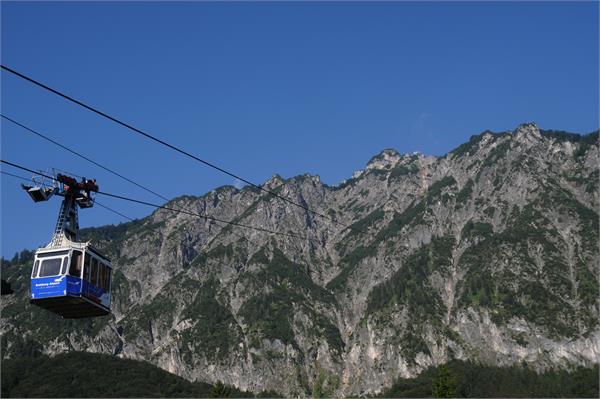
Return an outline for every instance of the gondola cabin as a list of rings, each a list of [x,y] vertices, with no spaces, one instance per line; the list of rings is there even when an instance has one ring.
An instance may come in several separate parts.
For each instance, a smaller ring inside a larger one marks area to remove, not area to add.
[[[100,254],[90,245],[86,243],[72,243],[72,246],[65,247],[41,248],[36,253],[31,278],[31,303],[44,308],[66,318],[77,318],[102,316],[110,313],[112,266],[110,260]]]

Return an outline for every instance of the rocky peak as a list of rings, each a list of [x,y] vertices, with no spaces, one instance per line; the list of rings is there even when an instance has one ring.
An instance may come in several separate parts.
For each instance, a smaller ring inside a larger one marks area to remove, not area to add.
[[[515,129],[513,133],[514,137],[517,141],[525,142],[529,142],[531,143],[536,141],[542,138],[539,127],[533,122],[529,123],[525,123],[520,125]]]
[[[284,179],[278,174],[275,174],[263,184],[263,187],[267,189],[273,189],[279,186],[284,183]]]
[[[315,184],[317,184],[321,182],[320,177],[319,175],[313,175],[306,173],[305,174],[296,176],[289,180],[291,180],[297,182],[309,182]]]
[[[402,157],[396,150],[392,149],[386,149],[382,151],[382,152],[375,156],[367,163],[366,170],[377,169],[389,169],[395,166],[399,162]]]

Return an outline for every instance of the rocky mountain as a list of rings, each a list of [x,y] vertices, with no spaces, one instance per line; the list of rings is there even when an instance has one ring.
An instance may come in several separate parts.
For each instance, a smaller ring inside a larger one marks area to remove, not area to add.
[[[162,209],[139,221],[85,230],[84,234],[111,257],[116,268],[113,284],[113,315],[104,319],[65,321],[27,304],[30,264],[26,256],[2,266],[3,277],[8,279],[16,293],[2,298],[2,358],[18,357],[19,352],[35,346],[48,354],[80,350],[145,360],[189,380],[223,382],[248,391],[276,391],[285,395],[309,396],[314,393],[337,396],[380,393],[398,378],[414,377],[427,367],[460,358],[489,365],[527,364],[536,369],[587,367],[600,363],[598,213],[599,151],[598,132],[584,136],[556,131],[544,131],[530,123],[504,133],[482,132],[446,155],[438,157],[384,150],[350,179],[337,186],[327,186],[316,176],[305,175],[287,179],[275,175],[263,186],[334,219],[318,217],[253,188],[221,187],[200,197],[185,196],[170,201],[169,206],[299,236],[288,237],[228,226]]]

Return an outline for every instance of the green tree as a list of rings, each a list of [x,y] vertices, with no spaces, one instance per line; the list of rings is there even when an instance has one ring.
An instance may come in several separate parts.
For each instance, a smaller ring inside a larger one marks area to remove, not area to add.
[[[433,387],[432,396],[439,398],[450,398],[456,396],[457,387],[457,383],[448,366],[445,364],[439,367],[437,378],[433,382]]]
[[[226,387],[221,381],[218,381],[213,387],[209,393],[209,397],[212,398],[226,398],[230,396],[231,392],[230,388]]]

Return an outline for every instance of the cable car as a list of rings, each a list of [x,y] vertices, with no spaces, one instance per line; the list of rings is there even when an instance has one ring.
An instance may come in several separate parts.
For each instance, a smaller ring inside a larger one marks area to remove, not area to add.
[[[102,316],[110,313],[110,299],[112,266],[110,260],[102,255],[88,243],[73,243],[64,247],[42,248],[36,251],[31,277],[31,303],[58,314],[65,318],[76,318]]]
[[[47,246],[36,251],[31,275],[31,303],[57,314],[65,318],[81,318],[101,316],[110,314],[112,265],[110,259],[104,256],[88,242],[79,242],[78,208],[89,208],[93,206],[92,192],[99,192],[95,180],[85,180],[80,182],[69,176],[57,174],[53,188],[22,185],[35,202],[47,201],[54,193],[64,197],[53,237]]]

